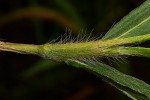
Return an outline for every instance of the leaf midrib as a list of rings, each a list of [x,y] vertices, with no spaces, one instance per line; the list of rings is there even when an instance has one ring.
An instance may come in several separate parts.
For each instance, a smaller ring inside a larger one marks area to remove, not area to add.
[[[120,35],[121,36],[116,37],[116,39],[123,37],[125,35],[129,34],[129,32],[130,32],[138,27],[143,24],[150,19],[150,15],[149,17],[145,19],[138,24],[127,31]]]

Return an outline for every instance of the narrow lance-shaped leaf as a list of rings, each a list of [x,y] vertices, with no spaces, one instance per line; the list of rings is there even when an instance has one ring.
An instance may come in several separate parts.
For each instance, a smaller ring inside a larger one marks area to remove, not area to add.
[[[149,34],[150,30],[150,0],[145,1],[140,7],[139,7],[134,10],[126,16],[111,29],[109,30],[103,38],[104,39],[120,38],[129,37],[142,35],[147,34]]]
[[[73,66],[81,68],[85,68],[91,72],[91,71],[95,73],[95,74],[99,76],[103,79],[110,84],[114,86],[120,90],[128,96],[133,99],[140,100],[149,100],[150,98],[150,85],[149,85],[142,81],[133,77],[126,75],[107,65],[97,62],[92,62],[88,61],[82,62],[75,60],[70,60],[72,59],[68,60],[67,59],[66,63]]]

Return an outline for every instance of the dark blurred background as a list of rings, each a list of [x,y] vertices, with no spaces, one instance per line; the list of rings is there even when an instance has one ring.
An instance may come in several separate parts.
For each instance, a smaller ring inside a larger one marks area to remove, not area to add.
[[[84,34],[89,35],[92,30],[93,37],[101,34],[103,35],[116,23],[124,16],[128,14],[132,10],[144,2],[144,0],[0,0],[0,40],[5,41],[19,43],[42,44],[55,39],[61,35],[65,34],[67,29],[72,31],[72,35]],[[24,55],[6,52],[0,52],[0,100],[131,100],[115,88],[109,85],[102,80],[96,76],[82,69],[75,68],[67,65],[63,63],[57,63],[50,60],[44,60],[38,56],[30,55]],[[117,64],[111,63],[114,67],[120,71],[138,78],[143,80],[148,83],[150,83],[149,72],[149,58],[133,57],[129,57],[125,63],[117,62]],[[148,46],[148,41],[141,46]]]

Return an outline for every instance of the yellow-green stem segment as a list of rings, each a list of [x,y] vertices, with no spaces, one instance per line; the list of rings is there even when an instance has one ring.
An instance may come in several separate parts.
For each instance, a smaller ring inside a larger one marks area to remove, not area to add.
[[[57,43],[51,44],[36,45],[30,44],[20,44],[16,43],[0,42],[0,51],[7,51],[19,53],[28,54],[33,54],[41,56],[44,58],[56,60],[61,61],[61,60],[70,59],[78,59],[83,58],[98,57],[107,56],[107,57],[111,56],[128,55],[133,56],[131,55],[138,56],[147,56],[142,54],[138,52],[138,50],[142,50],[138,48],[129,47],[125,47],[124,45],[129,44],[146,41],[146,40],[150,40],[150,35],[148,34],[146,35],[136,36],[134,37],[117,39],[105,40],[94,41],[78,43],[74,43],[58,44]],[[144,50],[148,50],[149,52],[149,48],[146,49],[144,48],[141,49]]]
[[[38,45],[26,44],[13,43],[5,42],[1,42],[0,40],[0,51],[8,51],[17,53],[26,54],[38,54],[39,53],[38,50],[39,46]]]

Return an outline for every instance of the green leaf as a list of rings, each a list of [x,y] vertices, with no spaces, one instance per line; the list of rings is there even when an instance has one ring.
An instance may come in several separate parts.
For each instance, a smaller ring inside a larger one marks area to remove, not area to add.
[[[93,61],[89,62],[85,61],[87,62],[82,62],[75,60],[70,60],[70,59],[65,62],[68,64],[76,67],[88,69],[90,71],[94,73],[103,79],[110,84],[114,86],[131,98],[133,99],[144,100],[149,100],[150,98],[150,85],[149,85],[143,81],[135,78],[131,76],[124,74],[113,68],[107,65],[97,62],[91,62]]]
[[[145,1],[140,7],[139,7],[134,10],[126,16],[117,24],[111,29],[109,30],[103,38],[104,39],[120,38],[122,38],[136,36],[147,34],[149,34],[150,30],[150,0]]]

